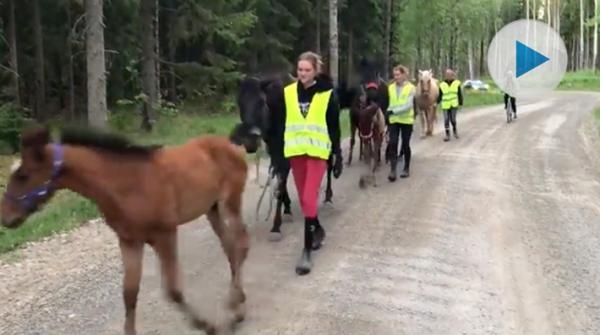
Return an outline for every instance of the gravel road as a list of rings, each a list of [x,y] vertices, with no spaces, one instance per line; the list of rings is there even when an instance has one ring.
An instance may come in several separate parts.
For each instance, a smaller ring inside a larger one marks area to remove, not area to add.
[[[600,334],[600,169],[600,140],[591,112],[600,102],[600,94],[561,92],[520,101],[518,121],[507,126],[500,106],[463,111],[458,116],[460,139],[442,143],[442,123],[436,125],[435,137],[424,140],[413,137],[413,164],[410,178],[391,184],[386,180],[387,168],[379,173],[379,187],[360,191],[357,180],[365,168],[354,162],[334,184],[335,206],[322,208],[322,220],[328,231],[327,244],[316,254],[314,272],[304,277],[295,276],[294,267],[302,242],[302,217],[294,199],[295,222],[284,226],[284,239],[277,243],[267,242],[268,223],[254,223],[254,210],[260,189],[251,180],[245,196],[245,215],[252,238],[250,254],[244,269],[244,283],[248,298],[248,317],[236,334],[393,334]],[[75,231],[31,245],[0,264],[0,335],[41,334],[120,334],[124,317],[121,294],[122,269],[115,237],[102,222],[96,220]],[[188,300],[211,319],[221,318],[229,280],[228,266],[214,234],[203,218],[180,229],[180,259],[185,272],[184,284]],[[139,334],[193,334],[176,309],[163,299],[156,256],[147,248],[138,311]]]

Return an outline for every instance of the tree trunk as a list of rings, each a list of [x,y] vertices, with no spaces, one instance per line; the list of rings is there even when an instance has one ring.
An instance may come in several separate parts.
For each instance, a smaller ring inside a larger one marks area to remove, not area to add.
[[[583,68],[584,62],[584,4],[583,0],[580,0],[580,26],[579,57],[579,69]]]
[[[173,103],[177,103],[176,80],[175,69],[174,65],[176,58],[177,39],[175,38],[174,29],[177,16],[177,5],[176,0],[169,1],[169,5],[164,26],[167,27],[165,36],[166,40],[168,62],[167,71],[167,100]],[[253,51],[253,57],[256,57],[257,51]],[[256,64],[251,64],[252,72],[256,69],[252,67]]]
[[[352,83],[354,71],[353,69],[354,67],[353,61],[354,45],[354,34],[351,27],[350,27],[350,31],[348,33],[348,47],[347,72],[346,79],[349,85]]]
[[[339,52],[338,29],[338,0],[329,0],[329,51],[329,65],[330,75],[336,88],[339,84],[339,67]]]
[[[316,0],[316,52],[321,55],[321,30],[322,16],[321,11],[322,13],[322,7],[321,0]]]
[[[103,0],[86,0],[86,47],[87,69],[87,87],[88,97],[87,101],[88,109],[88,121],[92,127],[105,128],[107,125],[106,76],[104,46],[103,2]]]
[[[69,33],[67,37],[66,45],[67,61],[67,77],[69,90],[68,94],[67,113],[67,118],[72,121],[75,119],[75,95],[74,72],[73,58],[72,43],[72,24],[71,9],[68,3],[66,8],[67,14],[67,22],[69,29]]]
[[[159,54],[160,56],[160,49],[159,20],[159,0],[155,0],[155,10],[153,23],[154,25],[155,49],[156,78],[156,82],[157,102],[159,102],[161,97],[160,80],[161,76],[160,67]]]
[[[151,131],[154,120],[154,109],[158,101],[156,63],[157,57],[155,48],[156,46],[156,39],[154,26],[156,9],[156,0],[142,0],[141,5],[142,39],[142,67],[141,71],[142,83],[142,91],[146,97],[142,114],[142,128],[147,131]]]
[[[472,40],[470,39],[466,42],[468,43],[467,47],[468,51],[468,63],[469,75],[469,79],[474,79],[474,58],[473,53]]]
[[[387,12],[386,16],[385,37],[385,44],[384,67],[384,74],[385,78],[389,78],[390,65],[391,49],[391,32],[392,10],[392,0],[387,0]]]
[[[419,31],[417,38],[417,58],[415,64],[415,68],[413,72],[413,74],[416,74],[420,68],[421,67],[422,53],[423,53],[422,48],[422,41],[421,34]],[[389,76],[385,78],[387,80],[391,77]]]
[[[15,16],[15,11],[14,0],[8,0],[8,13],[9,17],[8,28],[9,48],[10,58],[10,66],[12,73],[13,89],[13,93],[16,105],[20,107],[21,105],[20,93],[18,60],[17,41],[16,31]]]
[[[593,64],[594,72],[595,74],[598,68],[598,57],[597,59],[598,51],[598,22],[600,19],[599,15],[600,15],[599,9],[598,6],[598,0],[594,0],[594,25],[593,46]]]
[[[480,41],[479,65],[479,68],[478,77],[482,77],[484,75],[485,65],[484,65],[487,61],[485,58],[484,40],[483,37]]]
[[[46,95],[45,88],[44,58],[43,35],[39,2],[39,0],[33,0],[33,5],[32,12],[34,23],[35,53],[35,66],[36,70],[35,91],[36,98],[35,107],[35,116],[44,119],[46,116],[44,112],[45,108],[45,99]]]
[[[454,18],[451,18],[451,20],[450,27],[451,25],[450,34],[450,41],[448,59],[448,65],[451,69],[455,69],[455,51],[456,49],[455,44],[456,46],[455,22]]]

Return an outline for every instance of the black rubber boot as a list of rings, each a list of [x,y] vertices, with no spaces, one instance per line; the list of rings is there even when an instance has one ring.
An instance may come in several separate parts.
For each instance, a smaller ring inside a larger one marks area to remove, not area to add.
[[[390,173],[388,177],[388,180],[391,182],[395,182],[397,178],[397,165],[398,159],[397,157],[393,157],[391,160],[390,165]]]
[[[324,229],[321,225],[318,218],[313,218],[315,219],[308,219],[311,220],[311,224],[314,228],[313,231],[313,235],[312,250],[318,250],[322,247],[324,239],[325,239],[326,235],[326,233]]]
[[[447,129],[446,128],[445,133],[446,134],[444,140],[446,142],[450,141],[450,133],[449,129]]]
[[[303,250],[299,260],[296,266],[296,273],[299,275],[304,275],[309,274],[312,268],[311,250],[313,243],[313,236],[312,229],[314,229],[314,225],[311,219],[305,218],[305,227],[304,231],[305,237]]]
[[[305,248],[302,252],[301,256],[296,266],[296,273],[299,275],[306,275],[310,273],[312,268],[312,262],[311,257],[310,250]]]

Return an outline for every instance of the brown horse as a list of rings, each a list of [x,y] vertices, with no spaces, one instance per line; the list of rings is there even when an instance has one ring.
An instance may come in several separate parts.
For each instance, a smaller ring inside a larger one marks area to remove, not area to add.
[[[358,125],[358,132],[361,142],[361,147],[364,147],[365,158],[368,164],[370,174],[362,175],[359,182],[360,188],[365,188],[369,182],[376,187],[377,185],[375,174],[376,170],[381,166],[381,149],[386,129],[385,121],[385,117],[381,109],[377,103],[373,102],[363,107],[360,111]]]
[[[228,258],[231,274],[228,308],[233,314],[228,324],[231,328],[245,317],[245,296],[242,286],[242,267],[249,249],[249,238],[241,217],[242,199],[247,173],[244,149],[232,143],[234,137],[240,138],[241,127],[230,139],[217,136],[204,136],[192,139],[184,144],[170,148],[158,146],[146,147],[136,145],[117,135],[89,129],[64,129],[57,142],[51,141],[48,127],[37,127],[23,131],[21,143],[21,161],[14,165],[1,205],[2,225],[11,228],[18,227],[52,197],[56,190],[69,189],[95,202],[109,226],[118,237],[124,269],[123,294],[125,309],[124,333],[128,335],[136,334],[136,307],[142,270],[142,260],[145,243],[150,245],[159,257],[166,296],[192,321],[192,327],[215,335],[217,327],[199,315],[185,299],[182,291],[181,272],[177,254],[177,226],[206,215]]]
[[[419,78],[416,89],[415,101],[416,103],[417,112],[420,116],[421,128],[421,138],[425,138],[427,136],[432,136],[434,123],[437,121],[436,104],[439,93],[437,81],[433,76],[432,70],[427,70],[423,71],[419,70]]]
[[[377,73],[370,73],[367,75],[363,75],[365,79],[362,80],[360,85],[356,88],[342,88],[344,98],[340,104],[342,108],[349,108],[350,130],[350,147],[347,164],[349,166],[352,161],[355,142],[355,135],[359,130],[360,119],[365,105],[370,105],[375,102],[382,110],[387,108],[387,103],[383,101],[387,98],[387,85],[382,79],[378,77]],[[366,159],[364,145],[363,141],[359,141],[359,161]]]

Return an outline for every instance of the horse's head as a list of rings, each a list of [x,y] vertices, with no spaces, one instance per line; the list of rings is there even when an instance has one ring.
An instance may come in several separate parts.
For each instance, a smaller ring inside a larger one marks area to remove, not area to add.
[[[418,85],[420,89],[420,94],[428,96],[431,92],[432,82],[433,78],[433,74],[431,69],[427,70],[419,70],[419,81]]]
[[[237,139],[237,143],[243,143],[247,151],[251,153],[255,152],[260,145],[260,140],[265,134],[269,126],[270,120],[269,109],[267,101],[267,92],[268,88],[273,82],[269,79],[261,79],[251,76],[243,78],[240,82],[237,99],[237,103],[240,115],[241,123],[237,125],[233,132],[232,137]]]
[[[379,106],[373,101],[365,104],[361,104],[358,115],[358,129],[359,137],[363,140],[370,140],[373,135],[373,128],[375,116],[379,108]]]
[[[63,164],[63,147],[58,144],[49,144],[50,136],[48,128],[44,127],[37,127],[23,131],[21,142],[21,159],[13,164],[7,186],[0,207],[0,214],[2,225],[9,228],[15,228],[22,224],[26,219],[50,199],[54,193],[55,182],[62,170]]]

